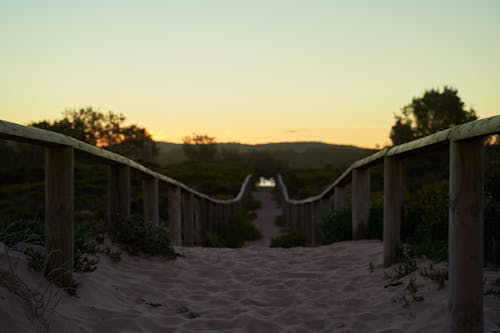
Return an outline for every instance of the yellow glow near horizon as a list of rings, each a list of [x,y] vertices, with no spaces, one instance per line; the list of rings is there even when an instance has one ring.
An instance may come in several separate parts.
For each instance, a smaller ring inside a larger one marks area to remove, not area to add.
[[[500,109],[500,2],[489,0],[475,2],[421,1],[414,3],[391,1],[342,2],[321,0],[303,1],[261,0],[237,2],[227,0],[167,2],[159,1],[104,3],[93,0],[82,3],[59,1],[44,3],[33,1],[5,1],[0,4],[0,31],[2,75],[0,79],[0,118],[19,123],[60,118],[62,110],[89,106],[125,114],[128,121],[147,128],[159,140],[181,142],[183,136],[196,132],[215,136],[218,142],[262,143],[284,141],[316,141],[372,147],[389,143],[389,133],[396,113],[414,97],[422,95],[425,90],[449,85],[457,89],[467,107],[473,107],[481,118],[498,114]]]

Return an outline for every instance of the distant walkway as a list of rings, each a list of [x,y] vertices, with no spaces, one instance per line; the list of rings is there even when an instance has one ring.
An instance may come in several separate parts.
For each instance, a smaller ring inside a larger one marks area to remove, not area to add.
[[[256,211],[257,217],[253,222],[256,227],[262,232],[263,238],[259,240],[245,243],[245,247],[269,247],[271,242],[271,238],[274,238],[283,234],[280,227],[276,226],[274,223],[278,216],[282,215],[282,211],[280,206],[275,200],[275,191],[270,189],[260,189],[252,192],[253,197],[261,202],[262,204],[261,208]]]

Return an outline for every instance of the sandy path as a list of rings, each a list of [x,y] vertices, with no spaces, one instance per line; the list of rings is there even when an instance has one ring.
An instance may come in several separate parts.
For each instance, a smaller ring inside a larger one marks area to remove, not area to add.
[[[274,191],[270,189],[262,189],[252,192],[253,197],[261,202],[262,204],[261,208],[256,211],[257,217],[253,222],[256,227],[260,229],[263,235],[263,238],[259,240],[245,243],[245,247],[255,248],[264,247],[269,247],[270,245],[271,239],[283,234],[280,227],[279,227],[274,224],[276,217],[282,215],[282,210],[278,203],[274,200]]]
[[[260,333],[297,332],[377,332],[382,333],[425,332],[447,332],[447,289],[438,291],[434,283],[415,272],[411,275],[418,287],[417,296],[424,298],[419,302],[413,302],[405,309],[399,299],[403,296],[411,297],[406,289],[410,276],[402,278],[402,284],[385,288],[384,269],[377,267],[370,273],[369,263],[381,263],[382,243],[378,241],[357,241],[310,248],[244,248],[240,249],[176,248],[184,256],[172,261],[148,257],[135,257],[124,254],[122,262],[112,263],[106,256],[102,256],[97,271],[76,276],[80,283],[77,298],[61,293],[61,300],[52,317],[52,327],[55,332],[252,332]],[[0,287],[0,332],[29,332],[30,321],[16,300],[8,291]],[[500,298],[490,295],[484,297],[485,311],[485,332],[494,332],[500,313]],[[19,265],[19,274],[33,285],[42,280],[39,274],[29,270],[26,265]],[[492,287],[495,277],[500,276],[500,272],[485,271],[486,289]],[[392,273],[394,269],[390,268],[385,272]]]

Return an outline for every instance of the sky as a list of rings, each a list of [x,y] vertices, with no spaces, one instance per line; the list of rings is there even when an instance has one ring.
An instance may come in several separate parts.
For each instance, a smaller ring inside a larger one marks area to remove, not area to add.
[[[500,0],[422,0],[418,1],[358,0],[348,1],[326,0],[157,0],[98,0],[78,1],[0,0],[0,119],[22,124],[34,121],[59,119],[64,110],[91,106],[105,113],[109,110],[126,115],[128,124],[137,124],[148,129],[157,141],[182,142],[182,137],[195,133],[213,135],[218,142],[262,143],[288,141],[314,141],[372,147],[390,144],[389,133],[396,114],[415,97],[422,96],[425,91],[447,85],[456,88],[467,108],[473,107],[481,119],[500,113]]]

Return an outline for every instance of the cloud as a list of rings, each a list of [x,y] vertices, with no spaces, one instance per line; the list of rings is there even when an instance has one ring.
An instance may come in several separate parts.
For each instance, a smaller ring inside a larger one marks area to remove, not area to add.
[[[288,129],[290,130],[286,130],[285,133],[290,134],[294,134],[302,132],[306,132],[310,130],[308,129]]]

